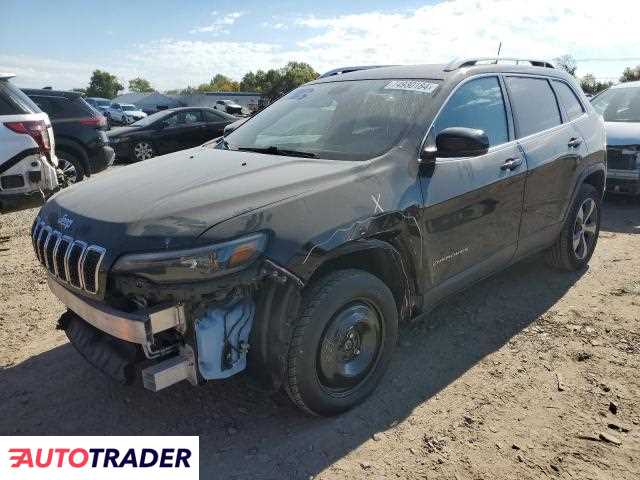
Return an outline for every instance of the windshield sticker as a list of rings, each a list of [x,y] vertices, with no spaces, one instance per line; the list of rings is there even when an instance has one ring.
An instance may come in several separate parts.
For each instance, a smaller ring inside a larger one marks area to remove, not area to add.
[[[385,89],[400,90],[415,91],[423,93],[430,94],[434,92],[437,88],[438,84],[420,80],[395,80],[392,81],[384,87]]]

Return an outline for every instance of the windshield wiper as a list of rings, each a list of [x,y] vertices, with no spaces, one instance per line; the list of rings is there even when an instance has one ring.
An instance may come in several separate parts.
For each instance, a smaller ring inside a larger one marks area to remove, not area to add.
[[[267,154],[287,156],[291,156],[307,158],[316,158],[319,156],[316,154],[311,152],[299,151],[297,150],[281,149],[275,146],[269,146],[267,147],[237,147],[236,150],[243,151],[248,151]]]

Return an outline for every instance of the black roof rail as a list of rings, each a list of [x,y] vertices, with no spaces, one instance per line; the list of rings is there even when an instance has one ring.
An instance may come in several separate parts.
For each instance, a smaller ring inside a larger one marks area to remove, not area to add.
[[[544,60],[530,59],[503,57],[483,57],[479,58],[470,58],[452,61],[445,67],[444,71],[453,71],[460,68],[475,66],[479,64],[497,64],[500,62],[515,62],[516,66],[519,62],[528,63],[532,66],[548,68],[555,68],[551,62]]]
[[[337,75],[358,71],[392,66],[394,65],[367,65],[365,66],[354,66],[342,67],[331,70],[323,74],[318,78],[324,78]]]

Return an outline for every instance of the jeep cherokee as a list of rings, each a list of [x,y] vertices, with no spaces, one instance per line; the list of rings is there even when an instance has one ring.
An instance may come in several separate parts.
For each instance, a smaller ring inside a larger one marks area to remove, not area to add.
[[[386,370],[397,339],[398,322],[427,312],[447,296],[534,253],[546,250],[552,265],[574,271],[587,265],[597,243],[606,170],[604,125],[571,76],[540,60],[517,65],[474,59],[449,64],[352,69],[348,73],[326,76],[297,88],[219,140],[159,158],[152,164],[135,164],[58,193],[43,206],[32,228],[34,251],[47,271],[49,288],[69,308],[58,322],[78,351],[95,366],[126,384],[141,378],[145,387],[155,391],[186,379],[196,385],[246,371],[254,381],[272,388],[284,387],[295,404],[311,414],[330,415],[345,411],[369,396]]]

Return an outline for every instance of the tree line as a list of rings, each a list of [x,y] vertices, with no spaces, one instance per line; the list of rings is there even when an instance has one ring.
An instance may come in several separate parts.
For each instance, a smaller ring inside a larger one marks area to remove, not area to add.
[[[609,81],[602,82],[596,79],[593,74],[588,73],[578,79],[584,92],[588,94],[594,95],[612,86],[615,82]],[[571,55],[563,55],[554,59],[556,66],[566,71],[574,77],[578,67],[577,62]],[[636,65],[638,66],[625,68],[622,74],[619,78],[620,83],[640,80],[640,65]]]
[[[221,74],[214,75],[210,81],[196,86],[188,86],[182,89],[168,90],[166,94],[178,94],[185,95],[212,92],[260,92],[269,102],[301,85],[317,78],[319,75],[308,63],[292,61],[283,67],[275,69],[251,71],[245,74],[239,82],[225,75]],[[125,88],[116,76],[106,71],[96,70],[92,74],[88,87],[83,89],[73,89],[92,97],[114,98]],[[597,80],[593,74],[588,73],[578,79],[585,93],[594,95],[614,84],[610,81],[604,82]],[[128,91],[144,93],[156,91],[149,81],[140,77],[128,81]],[[556,66],[575,76],[577,69],[577,61],[570,55],[564,55],[554,59]],[[640,65],[625,68],[619,80],[621,82],[640,80]]]
[[[215,74],[209,82],[181,89],[169,90],[165,94],[180,94],[185,95],[212,92],[259,92],[268,100],[273,100],[303,84],[318,78],[319,74],[307,63],[292,61],[281,68],[275,69],[251,71],[245,74],[239,82],[225,75],[221,74]],[[92,74],[87,88],[78,88],[74,90],[85,94],[90,97],[99,97],[111,99],[117,96],[119,92],[124,90],[124,86],[116,76],[106,71],[96,69]],[[128,81],[128,90],[132,92],[146,93],[156,91],[149,81],[140,77]]]

